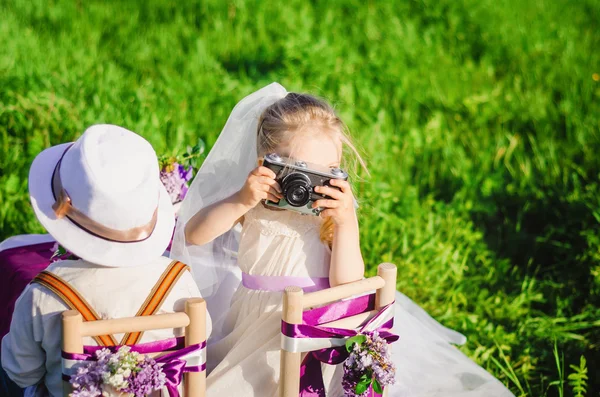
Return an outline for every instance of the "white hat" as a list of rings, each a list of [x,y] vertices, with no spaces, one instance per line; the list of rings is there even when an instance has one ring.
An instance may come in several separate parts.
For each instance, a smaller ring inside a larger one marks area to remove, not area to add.
[[[29,191],[33,208],[38,219],[53,237],[68,250],[84,260],[100,265],[111,267],[127,267],[141,265],[163,254],[171,239],[174,227],[174,212],[169,195],[160,180],[157,157],[151,145],[140,136],[124,128],[112,125],[96,125],[89,128],[76,142],[58,145],[45,150],[36,157],[31,167],[29,177]]]

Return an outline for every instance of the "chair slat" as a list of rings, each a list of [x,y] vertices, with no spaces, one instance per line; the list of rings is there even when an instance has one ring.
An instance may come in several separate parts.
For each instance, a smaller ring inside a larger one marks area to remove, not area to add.
[[[302,300],[303,308],[307,309],[333,302],[338,300],[347,298],[356,295],[362,294],[366,292],[376,290],[384,287],[385,283],[384,279],[380,275],[355,282],[334,287],[306,294],[304,296]]]
[[[115,334],[129,332],[137,332],[160,329],[177,328],[187,327],[190,322],[189,317],[184,313],[172,313],[149,316],[112,319],[97,321],[91,321],[83,323],[81,330],[82,336],[92,336],[110,334]]]

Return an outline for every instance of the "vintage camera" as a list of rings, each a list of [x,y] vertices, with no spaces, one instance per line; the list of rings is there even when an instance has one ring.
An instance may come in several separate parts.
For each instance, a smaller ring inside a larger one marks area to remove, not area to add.
[[[315,192],[313,187],[320,186],[329,186],[330,179],[335,179],[348,180],[348,174],[339,168],[334,168],[326,167],[280,156],[272,152],[264,157],[263,166],[267,167],[275,172],[277,181],[282,189],[283,198],[277,203],[266,200],[264,204],[277,208],[291,210],[299,212],[303,214],[316,215],[320,215],[321,209],[312,207],[313,202],[320,199],[329,197]]]

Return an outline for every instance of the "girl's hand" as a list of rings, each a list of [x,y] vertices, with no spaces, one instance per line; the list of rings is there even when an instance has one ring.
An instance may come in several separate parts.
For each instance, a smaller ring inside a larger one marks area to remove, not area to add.
[[[249,208],[253,208],[261,201],[267,199],[274,202],[278,202],[281,197],[282,199],[281,188],[275,179],[277,175],[271,170],[263,166],[259,166],[250,173],[243,187],[239,192],[239,198],[241,203]]]
[[[315,187],[315,191],[320,194],[330,197],[329,199],[322,199],[318,200],[313,203],[313,208],[319,207],[324,209],[320,215],[325,218],[330,216],[338,227],[350,223],[356,223],[356,215],[354,207],[354,199],[350,185],[347,181],[336,179],[330,179],[330,186],[338,187],[342,191],[328,186],[319,186]]]

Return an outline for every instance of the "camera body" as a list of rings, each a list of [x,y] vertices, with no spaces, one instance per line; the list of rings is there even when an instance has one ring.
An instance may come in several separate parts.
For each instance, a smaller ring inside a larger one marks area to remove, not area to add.
[[[277,203],[266,200],[265,205],[277,208],[290,210],[310,215],[320,215],[321,209],[311,207],[314,201],[329,197],[320,194],[314,191],[315,186],[329,186],[330,179],[336,179],[347,180],[348,176],[346,172],[338,168],[332,168],[306,162],[281,156],[275,153],[271,153],[264,157],[263,165],[276,173],[276,179],[282,190],[283,198]]]

